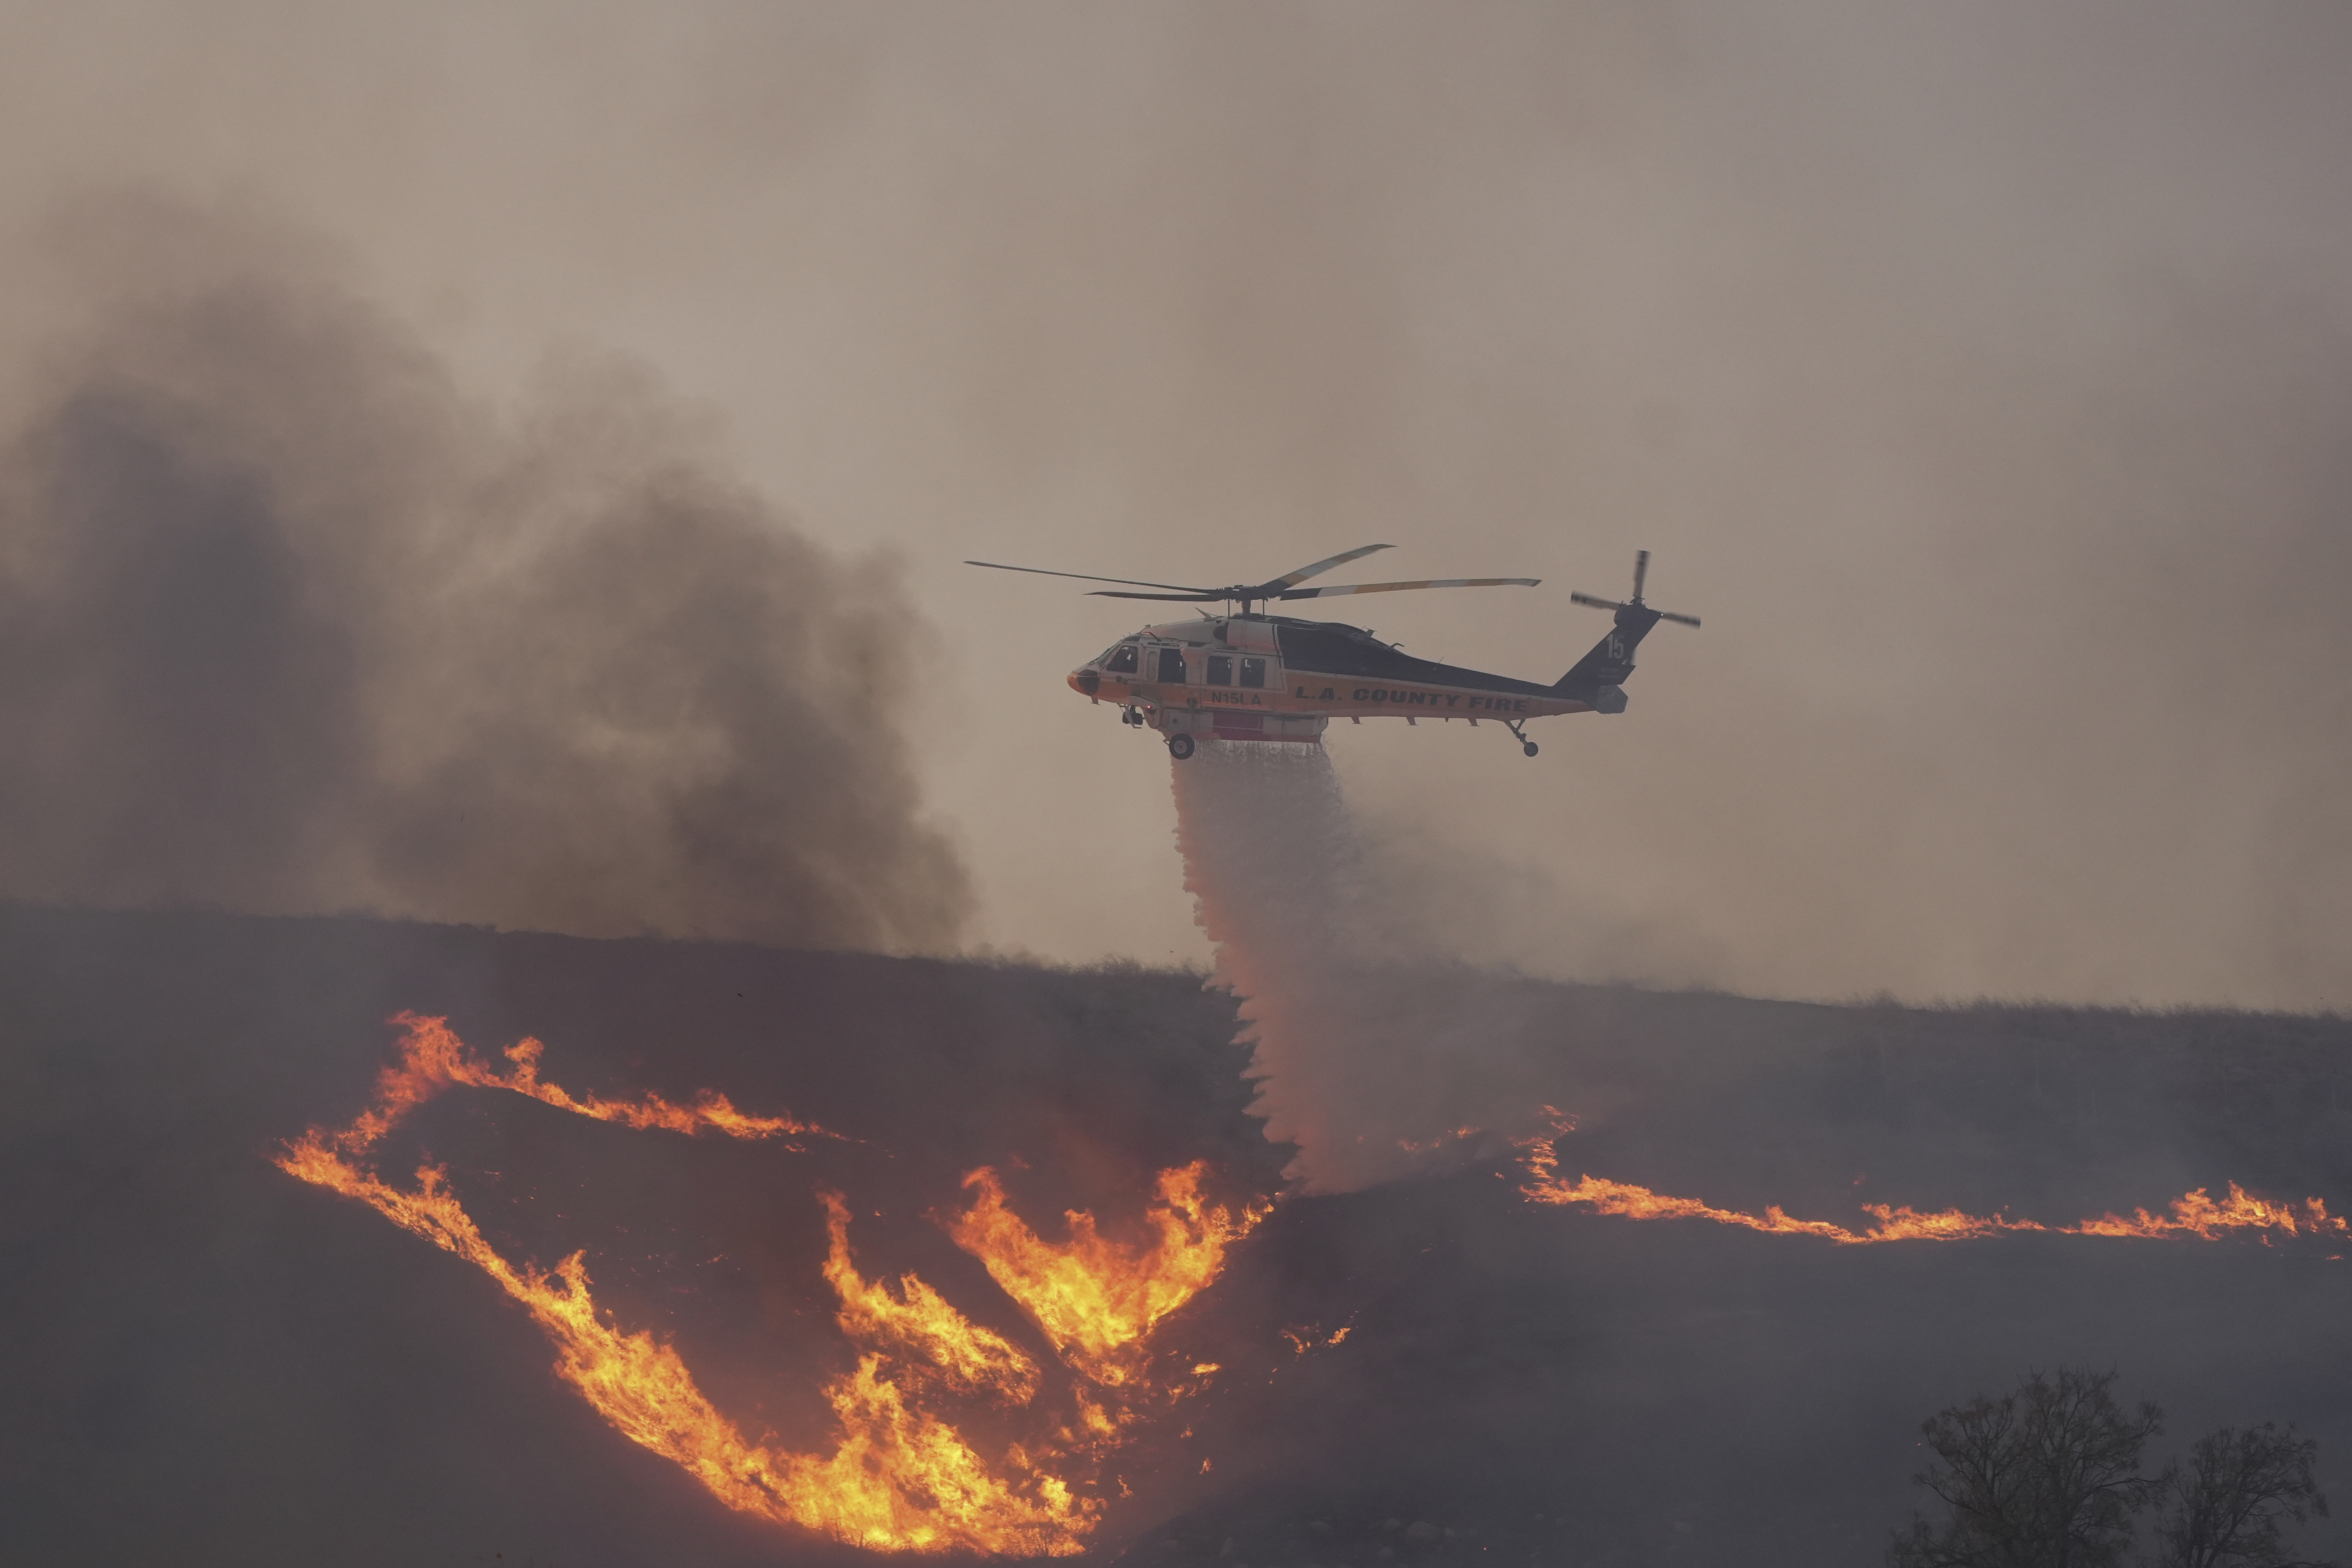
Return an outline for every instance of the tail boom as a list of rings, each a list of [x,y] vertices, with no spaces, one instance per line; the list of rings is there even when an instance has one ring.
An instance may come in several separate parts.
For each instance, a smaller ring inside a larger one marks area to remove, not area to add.
[[[1598,712],[1613,713],[1623,711],[1627,703],[1622,683],[1634,669],[1633,654],[1641,641],[1663,617],[1660,612],[1643,605],[1629,604],[1616,607],[1613,628],[1553,686],[1551,694],[1566,700],[1581,702]]]

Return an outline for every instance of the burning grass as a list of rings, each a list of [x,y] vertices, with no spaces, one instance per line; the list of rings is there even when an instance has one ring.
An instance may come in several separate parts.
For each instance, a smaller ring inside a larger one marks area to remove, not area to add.
[[[835,1323],[859,1353],[855,1367],[823,1386],[836,1428],[830,1453],[787,1452],[749,1438],[702,1390],[675,1349],[646,1331],[627,1331],[596,1305],[581,1252],[547,1271],[509,1260],[488,1243],[439,1166],[421,1166],[410,1189],[385,1182],[370,1163],[380,1143],[411,1111],[452,1087],[506,1089],[576,1114],[638,1128],[744,1138],[831,1134],[789,1116],[749,1116],[715,1093],[681,1107],[650,1095],[625,1101],[576,1096],[539,1078],[540,1042],[526,1039],[506,1053],[513,1068],[501,1073],[471,1053],[443,1019],[403,1015],[401,1057],[380,1076],[371,1105],[342,1131],[311,1129],[276,1157],[287,1173],[361,1201],[397,1225],[477,1266],[530,1313],[557,1348],[556,1369],[616,1431],[684,1468],[730,1509],[877,1551],[1061,1556],[1081,1551],[1103,1508],[1073,1482],[1079,1461],[1116,1447],[1137,1424],[1152,1360],[1147,1342],[1155,1326],[1218,1277],[1226,1249],[1258,1216],[1209,1206],[1200,1163],[1160,1173],[1148,1214],[1157,1245],[1134,1248],[1102,1238],[1090,1213],[1071,1212],[1067,1243],[1047,1244],[1011,1210],[992,1171],[973,1171],[974,1206],[950,1221],[950,1234],[1031,1316],[1074,1374],[1068,1417],[1039,1412],[1037,1440],[985,1455],[936,1406],[956,1397],[1027,1411],[1040,1403],[1040,1367],[1007,1337],[972,1322],[916,1274],[869,1281],[856,1268],[846,1198],[824,1190],[830,1243],[823,1272],[840,1301]]]
[[[1789,1216],[1779,1205],[1768,1205],[1761,1215],[1719,1208],[1695,1198],[1661,1194],[1644,1187],[1582,1174],[1572,1184],[1559,1174],[1558,1135],[1531,1141],[1522,1160],[1528,1177],[1520,1190],[1533,1203],[1586,1207],[1597,1213],[1637,1220],[1702,1219],[1770,1234],[1813,1236],[1841,1245],[1865,1245],[1896,1241],[1977,1239],[2016,1231],[2092,1237],[2157,1238],[2190,1237],[2211,1241],[2230,1233],[2342,1239],[2347,1233],[2347,1220],[2329,1214],[2323,1199],[2308,1197],[2301,1205],[2254,1197],[2231,1182],[2225,1200],[2215,1200],[2201,1187],[2176,1199],[2164,1215],[2139,1207],[2129,1219],[2111,1213],[2072,1225],[2053,1226],[2030,1219],[1970,1215],[1958,1209],[1922,1213],[1907,1206],[1862,1205],[1878,1223],[1865,1229]]]

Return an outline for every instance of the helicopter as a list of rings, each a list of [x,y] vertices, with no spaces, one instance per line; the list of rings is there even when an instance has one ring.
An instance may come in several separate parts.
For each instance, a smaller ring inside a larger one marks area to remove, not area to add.
[[[1412,725],[1423,717],[1497,722],[1534,758],[1539,748],[1524,731],[1528,720],[1555,714],[1624,711],[1634,648],[1661,620],[1698,627],[1697,617],[1651,608],[1643,598],[1650,552],[1637,552],[1632,598],[1622,602],[1571,592],[1571,603],[1613,612],[1613,628],[1559,680],[1547,685],[1413,658],[1358,626],[1265,613],[1264,605],[1280,602],[1420,589],[1538,585],[1534,578],[1475,578],[1300,587],[1301,583],[1391,545],[1371,543],[1263,582],[1215,587],[1192,587],[973,561],[965,564],[1160,591],[1093,590],[1093,596],[1235,605],[1224,614],[1143,626],[1068,675],[1068,685],[1095,702],[1118,703],[1124,723],[1161,733],[1174,760],[1193,756],[1199,740],[1318,743],[1332,718],[1402,717]]]

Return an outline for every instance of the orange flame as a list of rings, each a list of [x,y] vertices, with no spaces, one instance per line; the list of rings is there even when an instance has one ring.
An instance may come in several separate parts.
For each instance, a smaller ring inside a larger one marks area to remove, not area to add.
[[[1140,1368],[1139,1343],[1158,1322],[1189,1300],[1219,1274],[1226,1247],[1252,1228],[1265,1210],[1210,1208],[1200,1192],[1204,1166],[1199,1163],[1160,1173],[1147,1220],[1159,1234],[1158,1245],[1142,1250],[1102,1238],[1090,1212],[1067,1212],[1069,1241],[1058,1246],[1045,1241],[1008,1208],[1002,1184],[992,1168],[976,1169],[964,1181],[978,1194],[972,1208],[950,1223],[950,1234],[961,1247],[981,1259],[999,1286],[1026,1310],[1064,1359],[1101,1384],[1125,1384]]]
[[[908,1406],[875,1353],[862,1356],[854,1373],[834,1380],[824,1391],[840,1424],[841,1437],[832,1456],[781,1453],[748,1441],[701,1392],[676,1351],[643,1331],[629,1334],[598,1318],[581,1253],[564,1259],[551,1275],[509,1264],[489,1246],[435,1168],[419,1169],[417,1190],[404,1193],[339,1157],[316,1130],[284,1151],[278,1165],[299,1178],[362,1200],[399,1226],[477,1265],[530,1312],[558,1346],[558,1371],[624,1436],[680,1465],[730,1508],[876,1549],[1066,1555],[1076,1552],[1099,1505],[1075,1499],[1066,1482],[1052,1475],[1030,1475],[1024,1486],[998,1474],[945,1423]]]
[[[1103,1509],[1014,1445],[999,1466],[989,1463],[951,1426],[909,1402],[908,1390],[933,1382],[1019,1406],[1037,1394],[1037,1365],[1003,1336],[971,1322],[914,1274],[901,1275],[896,1289],[859,1275],[849,1246],[847,1202],[825,1192],[830,1245],[824,1273],[842,1300],[837,1324],[863,1351],[855,1368],[824,1386],[839,1434],[831,1455],[790,1453],[751,1441],[705,1396],[674,1348],[600,1317],[580,1252],[548,1272],[510,1263],[489,1245],[435,1166],[419,1169],[414,1192],[385,1184],[362,1160],[410,1111],[454,1084],[510,1090],[577,1113],[635,1126],[756,1138],[822,1131],[788,1117],[750,1117],[716,1094],[682,1108],[650,1095],[633,1101],[578,1098],[538,1078],[539,1042],[527,1040],[507,1053],[515,1068],[503,1075],[474,1057],[443,1020],[404,1014],[401,1058],[381,1075],[370,1108],[340,1132],[313,1129],[281,1151],[275,1163],[293,1176],[361,1200],[399,1226],[478,1267],[530,1312],[558,1347],[557,1368],[619,1432],[684,1468],[730,1508],[876,1550],[1062,1556],[1080,1552]],[[1202,1164],[1161,1173],[1150,1215],[1160,1243],[1144,1252],[1102,1241],[1087,1214],[1072,1214],[1070,1245],[1049,1247],[1010,1214],[992,1172],[973,1173],[982,1200],[957,1224],[957,1237],[1041,1323],[1064,1357],[1097,1382],[1117,1383],[1141,1365],[1140,1342],[1151,1327],[1215,1278],[1225,1248],[1261,1215],[1208,1208],[1200,1193]],[[1096,1450],[1118,1438],[1133,1414],[1106,1408],[1074,1388],[1079,1432],[1062,1429],[1068,1441]]]
[[[2227,1201],[2216,1203],[2201,1187],[2173,1202],[2169,1217],[2153,1216],[2143,1207],[2129,1220],[2112,1214],[2056,1228],[2028,1219],[1972,1215],[1958,1209],[1924,1214],[1906,1206],[1863,1205],[1879,1223],[1866,1230],[1854,1230],[1831,1222],[1794,1219],[1772,1205],[1761,1215],[1714,1207],[1697,1199],[1659,1194],[1644,1187],[1584,1175],[1572,1184],[1559,1175],[1556,1139],[1533,1139],[1523,1160],[1530,1178],[1521,1190],[1529,1200],[1542,1204],[1586,1205],[1600,1213],[1636,1219],[1696,1218],[1776,1234],[1812,1235],[1844,1246],[1907,1240],[1962,1240],[2021,1231],[2086,1236],[2153,1237],[2192,1235],[2210,1241],[2231,1230],[2275,1230],[2289,1235],[2347,1235],[2347,1221],[2328,1214],[2323,1200],[2305,1199],[2300,1219],[2294,1205],[2255,1198],[2231,1182]]]
[[[1025,1405],[1037,1393],[1039,1375],[1035,1363],[1002,1336],[969,1322],[934,1289],[911,1273],[900,1276],[900,1294],[895,1298],[881,1282],[866,1283],[855,1269],[847,1238],[849,1214],[845,1201],[837,1192],[822,1193],[829,1215],[830,1250],[824,1272],[844,1303],[836,1321],[845,1332],[857,1342],[889,1346],[933,1363],[950,1384],[970,1391],[990,1393],[1008,1403]]]
[[[2070,1233],[2094,1236],[2153,1237],[2189,1235],[2210,1240],[2231,1230],[2276,1230],[2287,1235],[2345,1236],[2347,1232],[2347,1220],[2328,1214],[2324,1201],[2315,1196],[2305,1199],[2300,1221],[2294,1205],[2255,1198],[2231,1181],[2227,1200],[2217,1203],[2200,1187],[2173,1201],[2169,1218],[2156,1217],[2141,1207],[2128,1221],[2111,1213],[2067,1228]]]
[[[509,1090],[577,1114],[643,1130],[656,1128],[693,1134],[706,1128],[734,1138],[759,1139],[785,1134],[836,1135],[790,1116],[757,1117],[740,1112],[724,1095],[705,1092],[693,1105],[681,1107],[650,1094],[631,1102],[576,1096],[538,1077],[542,1043],[528,1037],[505,1051],[515,1069],[503,1075],[475,1056],[442,1018],[403,1012],[391,1020],[404,1032],[400,1058],[380,1073],[373,1106],[335,1139],[335,1146],[356,1154],[373,1145],[414,1110],[453,1085]]]

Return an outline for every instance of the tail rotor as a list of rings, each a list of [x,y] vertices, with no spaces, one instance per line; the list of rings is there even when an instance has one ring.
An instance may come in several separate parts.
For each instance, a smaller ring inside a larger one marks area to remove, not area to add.
[[[1570,592],[1571,602],[1581,605],[1617,612],[1633,611],[1638,614],[1697,627],[1701,625],[1698,617],[1677,613],[1654,610],[1645,604],[1643,597],[1650,552],[1644,549],[1637,552],[1633,595],[1630,600],[1623,602],[1612,601],[1579,592]]]

